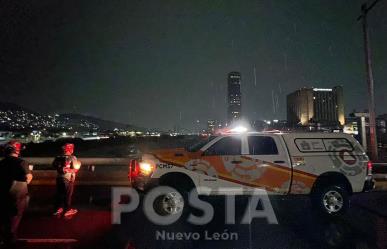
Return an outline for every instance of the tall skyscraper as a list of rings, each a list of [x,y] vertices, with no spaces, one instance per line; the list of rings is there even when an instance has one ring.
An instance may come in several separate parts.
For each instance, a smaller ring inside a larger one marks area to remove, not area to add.
[[[342,86],[337,86],[332,88],[302,88],[288,95],[287,96],[287,119],[289,123],[294,124],[308,125],[314,123],[314,124],[329,125],[334,125],[336,124],[345,125],[344,113],[343,92]]]
[[[241,117],[241,74],[238,72],[230,72],[228,75],[228,101],[227,120],[228,124],[230,124],[240,119]]]

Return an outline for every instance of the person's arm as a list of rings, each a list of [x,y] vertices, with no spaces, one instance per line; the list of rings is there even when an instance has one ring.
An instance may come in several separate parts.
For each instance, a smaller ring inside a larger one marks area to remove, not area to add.
[[[71,166],[69,170],[70,173],[77,173],[79,171],[81,164],[82,163],[78,160],[77,159],[75,156],[72,156],[71,159]]]
[[[24,181],[26,181],[28,185],[32,181],[33,177],[32,171],[29,169],[29,165],[28,162],[23,160],[21,164],[22,168],[21,166],[23,172],[20,173],[24,174]]]
[[[73,156],[73,162],[72,160],[73,164],[73,168],[77,170],[79,170],[81,166],[81,161],[76,158],[76,156]]]
[[[31,182],[33,178],[33,174],[32,173],[28,173],[26,176],[27,179],[26,180],[27,184],[31,184],[29,183]]]

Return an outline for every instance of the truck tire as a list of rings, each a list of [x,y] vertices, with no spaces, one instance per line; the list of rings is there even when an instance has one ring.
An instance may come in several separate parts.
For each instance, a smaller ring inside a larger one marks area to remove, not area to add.
[[[346,212],[349,207],[350,201],[348,192],[344,186],[338,185],[331,185],[327,186],[323,186],[315,191],[312,196],[312,200],[314,207],[324,215],[333,216],[338,216],[342,215]]]
[[[181,211],[185,215],[188,209],[188,197],[190,193],[194,188],[194,185],[191,179],[187,176],[183,174],[179,173],[172,173],[163,177],[160,181],[160,186],[167,186],[172,188],[177,191],[171,192],[161,196],[156,199],[154,205],[155,211],[160,215],[166,216],[175,214]]]
[[[154,209],[158,214],[162,216],[175,215],[181,212],[184,212],[185,209],[187,204],[186,200],[184,193],[182,193],[178,190],[176,188],[176,191],[173,191],[169,193],[159,196],[154,202]]]

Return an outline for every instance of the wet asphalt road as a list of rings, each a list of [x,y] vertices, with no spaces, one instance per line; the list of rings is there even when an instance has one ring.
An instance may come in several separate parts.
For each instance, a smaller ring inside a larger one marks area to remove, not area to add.
[[[202,197],[214,206],[215,212],[213,220],[205,226],[194,226],[187,222],[185,214],[174,225],[164,226],[155,225],[146,218],[142,209],[142,202],[136,211],[122,215],[122,223],[118,225],[111,225],[110,198],[110,187],[77,186],[74,198],[74,204],[80,209],[80,213],[70,220],[52,218],[49,214],[51,210],[51,201],[54,190],[52,186],[33,186],[31,190],[31,205],[21,225],[20,232],[20,238],[57,238],[75,239],[79,242],[67,248],[135,248],[139,249],[154,248],[220,248],[224,249],[267,248],[387,248],[387,193],[383,192],[366,193],[353,196],[351,207],[347,214],[341,218],[329,219],[321,216],[312,209],[309,199],[304,197],[290,198],[270,198],[279,224],[268,224],[267,219],[255,218],[250,225],[240,224],[246,208],[248,197],[236,197],[236,225],[225,225],[224,197]],[[164,240],[156,235],[164,234],[175,235],[180,232],[187,236],[195,234],[196,237],[187,240],[169,239]],[[217,233],[221,234],[226,232],[234,237],[226,240],[214,240],[212,235]],[[34,247],[30,245],[25,248],[53,248],[42,245]],[[187,213],[201,214],[197,210],[190,208]],[[65,248],[62,244],[54,248]]]

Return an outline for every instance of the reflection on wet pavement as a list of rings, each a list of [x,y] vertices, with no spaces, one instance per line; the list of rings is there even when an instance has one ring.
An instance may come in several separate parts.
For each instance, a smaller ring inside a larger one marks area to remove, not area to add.
[[[276,225],[270,225],[263,219],[256,219],[249,225],[242,225],[238,223],[242,218],[247,201],[245,196],[237,198],[237,225],[225,225],[223,205],[224,201],[222,197],[205,198],[215,207],[215,216],[212,222],[205,226],[193,226],[182,219],[172,225],[164,227],[156,226],[150,223],[143,214],[141,209],[133,213],[124,215],[123,224],[116,226],[111,234],[114,239],[114,245],[120,247],[119,242],[125,243],[128,238],[138,248],[267,248],[383,248],[387,248],[383,240],[386,236],[385,218],[374,215],[354,204],[352,209],[342,218],[329,219],[313,212],[307,198],[290,198],[271,200],[280,224]],[[179,232],[200,234],[200,240],[179,240],[175,239],[159,240],[156,235],[161,232],[168,232],[175,235]],[[213,240],[206,238],[206,234],[221,233],[225,232],[238,234],[238,240]]]
[[[341,218],[329,219],[314,212],[307,197],[278,198],[271,198],[271,202],[278,220],[279,224],[268,224],[265,219],[255,218],[250,225],[240,224],[248,201],[248,197],[236,197],[236,225],[225,224],[224,197],[200,197],[211,204],[215,210],[215,215],[212,221],[204,226],[194,226],[185,220],[191,212],[196,215],[201,215],[201,211],[191,208],[175,224],[167,226],[158,226],[151,223],[144,215],[141,203],[139,208],[133,212],[122,215],[122,225],[111,225],[110,200],[110,189],[106,187],[87,187],[76,189],[76,202],[81,210],[78,216],[69,221],[54,219],[48,215],[48,211],[33,211],[33,206],[26,216],[23,222],[21,231],[24,238],[54,238],[77,239],[78,243],[70,248],[134,248],[138,249],[153,248],[202,248],[242,249],[250,248],[387,248],[387,222],[385,214],[387,213],[387,193],[382,193],[361,194],[354,197],[349,212]],[[40,196],[45,204],[49,198]],[[37,199],[33,205],[40,204]],[[179,239],[179,232],[183,237]],[[46,189],[45,193],[51,193]]]

